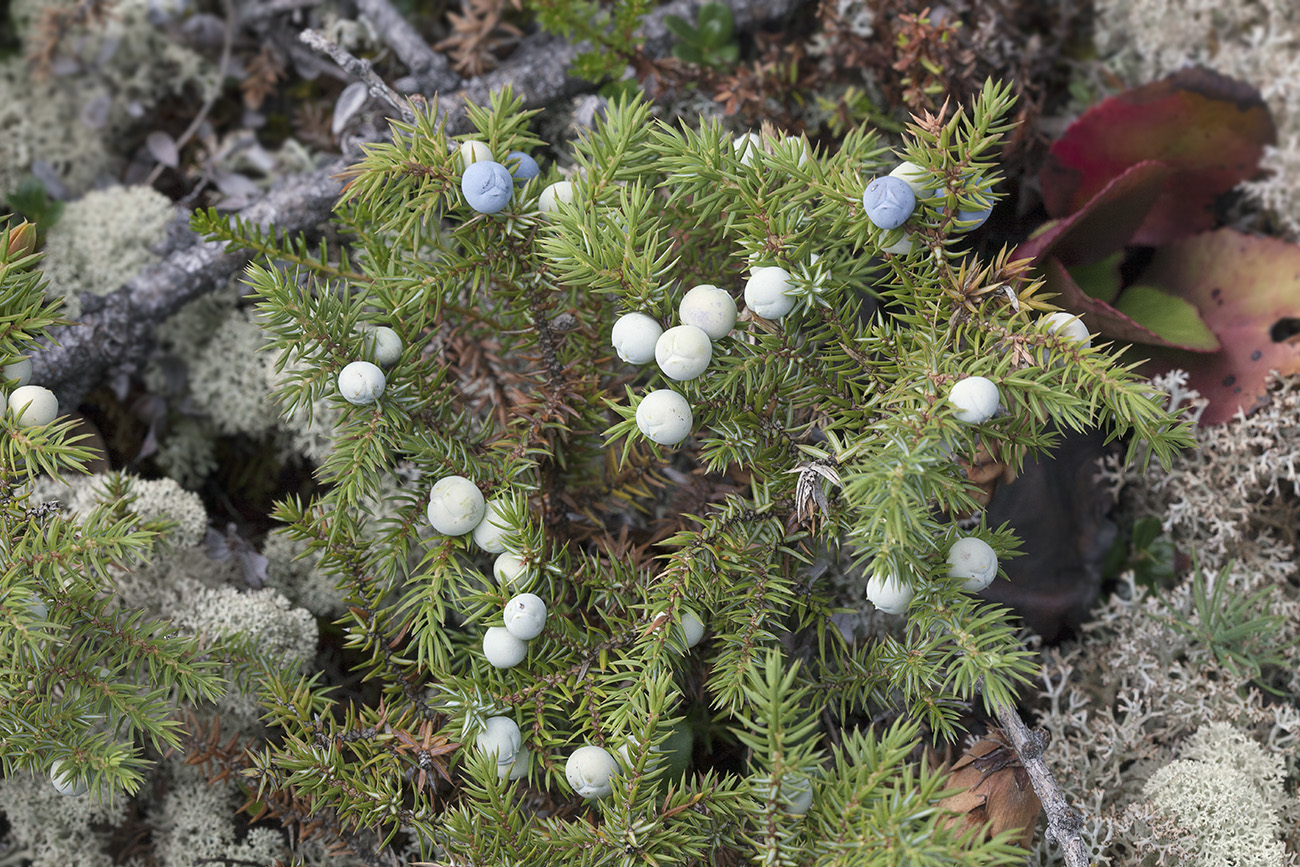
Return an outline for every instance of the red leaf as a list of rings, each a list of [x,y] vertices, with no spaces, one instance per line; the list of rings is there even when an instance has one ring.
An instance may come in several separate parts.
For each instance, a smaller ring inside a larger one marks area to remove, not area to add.
[[[1266,380],[1271,369],[1285,375],[1300,373],[1300,341],[1288,340],[1277,327],[1282,320],[1300,318],[1300,247],[1277,239],[1253,237],[1229,228],[1196,236],[1161,248],[1140,282],[1156,286],[1195,305],[1222,345],[1221,351],[1209,355],[1153,349],[1143,373],[1151,376],[1177,367],[1189,371],[1189,384],[1210,401],[1200,420],[1203,425],[1229,421],[1240,408],[1248,414],[1266,401]]]
[[[1106,100],[1082,115],[1053,146],[1040,175],[1045,207],[1054,218],[1072,214],[1130,166],[1153,159],[1174,169],[1162,195],[1129,243],[1156,246],[1212,227],[1214,199],[1254,174],[1265,145],[1276,143],[1276,127],[1257,89],[1200,67],[1193,67]]]
[[[1173,170],[1159,163],[1147,161],[1130,166],[1105,184],[1092,197],[1059,221],[1046,224],[1016,249],[1015,258],[1044,259],[1050,255],[1069,267],[1097,262],[1133,243],[1132,237],[1159,199]]]

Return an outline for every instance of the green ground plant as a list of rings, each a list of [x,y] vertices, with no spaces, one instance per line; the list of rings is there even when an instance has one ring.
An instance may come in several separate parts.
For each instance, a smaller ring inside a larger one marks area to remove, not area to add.
[[[1015,864],[1024,855],[1004,838],[963,837],[940,822],[941,772],[913,759],[923,740],[955,740],[971,707],[1010,704],[1036,668],[1007,611],[968,594],[948,575],[947,550],[959,536],[977,535],[1005,556],[1017,546],[1008,529],[958,523],[980,509],[965,469],[981,450],[1013,466],[1053,448],[1061,430],[1100,426],[1131,443],[1129,453],[1166,460],[1189,436],[1138,376],[1112,356],[1042,326],[1037,285],[1005,253],[984,264],[967,250],[959,212],[979,209],[998,181],[993,159],[1011,102],[1007,88],[988,84],[974,104],[947,117],[918,117],[899,156],[918,165],[934,191],[902,228],[882,232],[863,215],[863,186],[898,161],[871,130],[853,129],[835,154],[813,153],[802,139],[765,135],[742,151],[719,125],[678,129],[653,122],[643,101],[621,99],[573,149],[572,202],[543,210],[543,192],[562,178],[555,166],[514,189],[511,203],[493,215],[474,212],[461,194],[462,156],[432,111],[422,111],[354,166],[335,218],[348,247],[313,246],[207,211],[192,222],[204,234],[265,255],[249,272],[260,320],[284,371],[278,400],[287,412],[306,412],[323,397],[340,409],[332,450],[317,469],[322,495],[283,501],[276,515],[347,593],[348,613],[338,622],[365,689],[332,691],[317,672],[280,671],[236,648],[222,654],[257,691],[271,737],[250,752],[241,770],[253,801],[329,831],[338,845],[373,863],[385,845],[448,864]],[[683,293],[706,282],[738,295],[749,268],[786,268],[794,308],[779,320],[743,315],[730,335],[714,341],[705,375],[681,384],[620,362],[609,346],[614,320],[633,311],[674,326]],[[425,513],[434,481],[466,476],[496,505],[504,549],[521,570],[497,583],[485,545],[432,531]],[[838,605],[825,565],[843,560],[860,580],[886,575],[914,593],[901,627],[848,637],[832,621]],[[484,657],[484,631],[502,625],[505,602],[524,590],[544,599],[550,616],[518,665],[497,668]],[[367,355],[365,325],[392,327],[404,346],[374,404],[350,405],[335,390],[340,370]],[[469,115],[493,155],[539,148],[518,101],[507,91]],[[671,448],[643,437],[635,417],[646,392],[673,388],[691,405],[693,439]],[[620,757],[609,797],[583,803],[566,780],[567,757],[586,744]],[[961,423],[947,397],[953,384],[975,374],[998,384],[1002,412],[978,424]],[[491,716],[515,721],[524,751],[505,769],[472,747]],[[89,749],[61,755],[95,786],[128,783]],[[683,722],[698,742],[684,774],[669,770],[669,738],[680,744]],[[53,447],[31,442],[5,451],[8,472]],[[694,618],[706,627],[698,645],[682,628]],[[3,616],[31,630],[15,604]],[[88,712],[108,696],[86,694]]]

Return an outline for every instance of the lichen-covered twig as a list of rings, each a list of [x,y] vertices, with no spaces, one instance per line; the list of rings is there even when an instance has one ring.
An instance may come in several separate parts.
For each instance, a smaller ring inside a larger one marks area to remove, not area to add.
[[[374,70],[368,61],[356,57],[317,31],[307,29],[300,33],[299,40],[314,50],[329,57],[350,75],[365,84],[371,96],[387,103],[408,123],[413,122],[415,115],[408,101],[389,86]]]
[[[1009,705],[999,705],[997,715],[1031,781],[1033,787],[1048,817],[1048,840],[1060,846],[1068,867],[1089,867],[1090,861],[1082,835],[1083,821],[1078,811],[1069,805],[1042,757],[1048,740],[1041,730],[1030,730],[1024,722],[1015,708]]]
[[[409,70],[419,93],[428,95],[456,90],[465,83],[452,69],[446,57],[431,48],[394,6],[387,0],[358,0],[357,7],[374,28],[380,38]]]

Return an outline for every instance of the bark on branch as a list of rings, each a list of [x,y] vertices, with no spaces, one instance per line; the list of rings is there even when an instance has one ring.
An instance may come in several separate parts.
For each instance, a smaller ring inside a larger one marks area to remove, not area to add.
[[[1047,839],[1061,847],[1067,867],[1089,867],[1090,861],[1086,844],[1082,836],[1083,822],[1081,815],[1068,803],[1042,757],[1048,741],[1043,730],[1030,730],[1014,707],[1001,704],[997,709],[997,715],[1031,781],[1033,787],[1048,817]]]
[[[157,325],[189,301],[221,286],[251,258],[245,252],[226,253],[222,244],[206,243],[187,230],[162,261],[148,267],[117,291],[104,297],[83,296],[83,315],[78,325],[53,330],[55,345],[33,354],[34,379],[57,392],[64,407],[73,407],[111,371],[133,373],[147,359]],[[490,92],[511,85],[528,108],[539,108],[582,91],[588,84],[568,75],[574,58],[586,47],[540,32],[527,37],[501,67],[437,98],[450,135],[468,131],[465,103],[486,104]],[[346,156],[312,172],[280,179],[264,199],[242,210],[240,216],[265,228],[273,225],[282,232],[311,234],[328,219],[342,189],[335,177],[352,160]],[[440,76],[445,63],[439,63],[432,48],[411,45],[414,32],[400,33],[404,25],[384,0],[361,0],[361,5],[388,43],[418,78],[417,66],[423,68],[430,83],[451,80]],[[671,40],[663,19],[671,14],[693,19],[698,0],[675,0],[645,16],[641,29],[647,56],[666,55]],[[800,0],[732,0],[737,30],[745,30],[786,16]]]

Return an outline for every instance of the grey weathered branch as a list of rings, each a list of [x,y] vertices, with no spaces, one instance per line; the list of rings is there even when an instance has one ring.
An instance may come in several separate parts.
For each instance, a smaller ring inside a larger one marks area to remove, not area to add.
[[[1014,707],[1001,704],[997,709],[997,715],[1031,781],[1033,787],[1048,817],[1048,840],[1061,847],[1068,867],[1089,867],[1090,859],[1082,834],[1083,818],[1066,800],[1043,758],[1047,738],[1041,730],[1030,730]]]
[[[225,253],[223,245],[205,242],[188,231],[161,262],[148,267],[116,292],[104,297],[84,296],[80,325],[56,329],[52,336],[57,344],[33,355],[34,378],[57,392],[63,406],[74,406],[113,369],[132,372],[146,359],[156,326],[186,303],[221,286],[251,258],[244,252]],[[586,48],[540,32],[525,39],[501,68],[468,82],[460,89],[439,94],[438,106],[450,134],[460,134],[470,129],[464,109],[466,102],[485,104],[491,92],[509,84],[529,108],[539,108],[581,91],[587,84],[567,74],[575,57]],[[240,216],[265,228],[273,225],[285,233],[313,232],[328,219],[342,189],[335,177],[350,161],[345,158],[309,173],[283,178],[263,200],[240,211]],[[695,0],[676,0],[648,14],[641,25],[647,55],[666,55],[671,40],[662,20],[670,13],[692,19],[700,3]],[[732,0],[737,28],[743,30],[787,15],[800,0]],[[379,80],[403,108],[406,102]]]
[[[437,92],[445,92],[461,88],[465,82],[452,70],[446,57],[431,48],[388,0],[358,0],[357,7],[371,24],[380,38],[407,68],[416,85],[416,92],[428,95]]]
[[[314,50],[329,57],[350,75],[366,85],[371,97],[385,102],[399,114],[406,122],[414,121],[414,113],[406,100],[389,86],[374,70],[368,61],[356,57],[323,35],[311,29],[300,32],[299,39]]]

